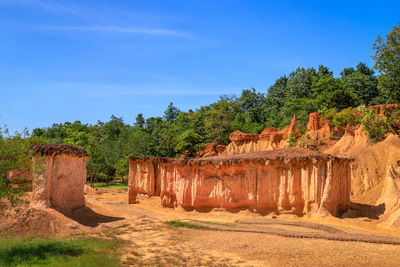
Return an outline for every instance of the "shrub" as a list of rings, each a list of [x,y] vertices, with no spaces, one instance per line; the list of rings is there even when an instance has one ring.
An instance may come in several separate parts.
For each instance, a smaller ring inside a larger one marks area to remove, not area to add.
[[[385,117],[381,116],[374,110],[366,110],[365,112],[364,110],[364,115],[362,121],[362,123],[364,130],[369,138],[371,142],[375,143],[383,140],[388,132],[389,132],[389,128],[387,123]]]
[[[302,136],[299,140],[299,144],[298,142],[299,147],[306,148],[308,148],[315,145],[313,144],[315,143],[313,139],[311,138],[309,134]]]
[[[329,109],[327,111],[323,112],[322,118],[325,120],[329,120],[330,124],[333,120],[334,116],[338,115],[337,114],[337,110],[336,108],[333,108]]]
[[[17,133],[13,136],[9,135],[8,129],[4,129],[0,128],[0,211],[4,210],[9,207],[15,207],[20,204],[24,204],[28,203],[21,198],[24,193],[25,186],[21,187],[16,185],[18,182],[27,185],[27,183],[23,183],[24,179],[20,177],[14,177],[13,181],[9,181],[8,175],[10,171],[16,171],[22,173],[27,172],[31,172],[31,164],[28,164],[31,160],[33,153],[31,146],[33,143],[41,141],[40,139],[32,138],[27,138],[27,132]]]
[[[300,139],[304,134],[305,130],[306,129],[300,129],[302,130],[296,129],[295,128],[294,132],[290,133],[287,137],[288,137],[288,146],[291,147],[295,147],[297,146]]]
[[[331,127],[339,127],[337,128],[351,127],[357,125],[361,123],[361,118],[360,113],[357,109],[353,108],[347,108],[340,111],[342,112],[337,113],[335,109],[331,109],[326,112],[323,117],[325,119],[329,120],[329,123]]]
[[[396,106],[392,108],[394,109],[388,109],[385,107],[383,108],[386,119],[387,126],[389,131],[393,133],[393,134],[400,135],[400,107],[398,106]]]
[[[291,147],[295,147],[297,145],[298,137],[294,134],[290,133],[288,136],[288,146]]]

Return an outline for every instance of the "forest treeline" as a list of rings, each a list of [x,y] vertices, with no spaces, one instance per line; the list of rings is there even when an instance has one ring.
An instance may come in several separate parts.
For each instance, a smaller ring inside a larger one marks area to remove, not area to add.
[[[173,157],[194,155],[196,151],[207,143],[212,142],[226,145],[229,141],[229,134],[235,130],[251,133],[259,133],[266,127],[274,127],[281,129],[289,124],[293,115],[297,113],[300,127],[305,127],[309,113],[317,112],[333,114],[346,108],[398,102],[400,94],[400,23],[398,27],[393,27],[392,32],[383,38],[378,37],[374,44],[375,54],[375,65],[373,69],[362,62],[353,67],[345,68],[339,73],[334,74],[328,67],[321,65],[317,68],[298,68],[289,74],[281,77],[264,93],[253,88],[243,90],[240,96],[221,96],[218,101],[195,110],[182,111],[171,102],[162,115],[157,117],[144,118],[142,114],[138,114],[133,125],[124,122],[123,118],[114,116],[107,122],[98,121],[95,125],[82,123],[78,121],[55,124],[47,128],[35,128],[30,136],[41,142],[69,144],[84,147],[90,156],[87,166],[89,175],[95,179],[102,180],[126,176],[128,172],[127,156],[150,156]]]
[[[125,176],[128,172],[128,165],[126,160],[127,156],[150,156],[173,157],[184,155],[192,155],[207,142],[215,142],[226,145],[229,141],[229,134],[235,130],[251,133],[259,133],[266,127],[282,128],[288,125],[294,114],[298,114],[299,124],[304,126],[308,120],[308,114],[317,111],[324,113],[331,110],[339,111],[345,108],[363,105],[372,105],[390,102],[389,97],[381,93],[378,88],[378,79],[373,70],[363,63],[359,63],[355,68],[346,68],[340,73],[340,77],[335,78],[334,73],[324,66],[320,66],[316,69],[312,68],[299,68],[287,76],[282,76],[269,88],[267,93],[258,91],[254,88],[243,90],[240,96],[221,96],[217,102],[202,107],[197,110],[181,111],[171,103],[166,109],[163,116],[146,118],[139,113],[133,125],[125,123],[123,118],[112,116],[108,122],[99,122],[94,125],[83,124],[79,121],[54,124],[48,128],[35,128],[31,136],[43,138],[45,142],[54,143],[60,143],[85,147],[89,154],[88,172],[98,179],[108,179],[115,176]]]

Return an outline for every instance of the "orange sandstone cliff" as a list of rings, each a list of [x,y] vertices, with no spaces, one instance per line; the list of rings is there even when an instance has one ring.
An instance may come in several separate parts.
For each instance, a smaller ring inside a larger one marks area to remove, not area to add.
[[[181,206],[186,209],[206,210],[214,208],[224,208],[228,210],[246,209],[265,214],[270,212],[289,213],[300,215],[316,213],[338,215],[347,209],[350,203],[350,160],[345,158],[339,158],[318,152],[297,148],[288,148],[275,150],[220,157],[182,159],[160,158],[130,158],[129,193],[129,202],[134,204],[139,194],[154,195],[160,195],[162,206],[169,207]]]
[[[217,142],[212,142],[214,143],[207,143],[204,148],[197,151],[197,156],[204,157],[209,157],[223,154],[226,148],[226,146],[218,144]]]
[[[329,121],[321,118],[321,114],[317,112],[309,114],[309,121],[307,125],[307,130],[305,134],[306,135],[307,135],[313,140],[314,144],[318,146],[321,142],[325,143],[329,143],[330,138],[331,134],[331,130],[329,125]]]

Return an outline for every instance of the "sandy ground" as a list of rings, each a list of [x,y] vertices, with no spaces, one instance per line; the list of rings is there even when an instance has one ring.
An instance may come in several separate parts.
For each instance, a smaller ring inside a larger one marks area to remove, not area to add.
[[[105,234],[114,235],[126,241],[123,250],[123,255],[121,260],[123,265],[196,266],[295,266],[303,265],[350,266],[370,265],[379,266],[399,266],[400,260],[400,245],[380,244],[364,242],[349,242],[329,240],[322,238],[300,238],[284,237],[272,234],[245,232],[177,228],[165,223],[170,220],[177,220],[217,227],[244,228],[249,230],[262,231],[271,231],[316,234],[325,233],[352,235],[365,235],[393,240],[400,243],[400,231],[379,227],[374,220],[366,218],[348,219],[308,217],[300,218],[292,215],[268,216],[262,216],[246,211],[235,213],[215,210],[205,213],[180,209],[171,209],[161,207],[159,198],[144,199],[138,204],[127,205],[127,196],[124,192],[113,189],[99,195],[86,196],[88,205],[94,212],[108,216],[122,218],[114,221],[100,224],[105,230]],[[277,224],[262,224],[272,220],[276,220]]]
[[[30,233],[45,236],[98,236],[123,239],[123,245],[119,248],[122,256],[121,260],[122,266],[299,266],[373,266],[400,266],[400,245],[386,244],[379,243],[400,243],[400,230],[386,229],[379,226],[376,221],[367,218],[343,219],[332,217],[299,217],[291,215],[273,215],[263,216],[246,211],[234,213],[218,210],[207,212],[186,211],[182,209],[162,208],[158,197],[145,198],[138,204],[127,204],[127,193],[124,189],[104,189],[102,194],[86,195],[87,207],[70,214],[63,214],[52,209],[41,210],[30,207],[19,214],[7,224],[0,222],[0,231],[25,235]],[[172,226],[166,222],[173,220],[177,220],[214,229],[192,229]],[[345,237],[366,237],[366,242],[354,242],[331,240]]]

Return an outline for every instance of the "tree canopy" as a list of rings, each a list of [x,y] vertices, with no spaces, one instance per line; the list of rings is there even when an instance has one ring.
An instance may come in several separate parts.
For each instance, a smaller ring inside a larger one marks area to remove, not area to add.
[[[400,22],[398,26],[394,26],[389,34],[384,37],[378,36],[373,46],[374,51],[375,49],[375,54],[373,58],[375,62],[374,68],[378,70],[381,74],[378,78],[378,87],[383,94],[385,95],[389,102],[399,102],[400,98]]]

